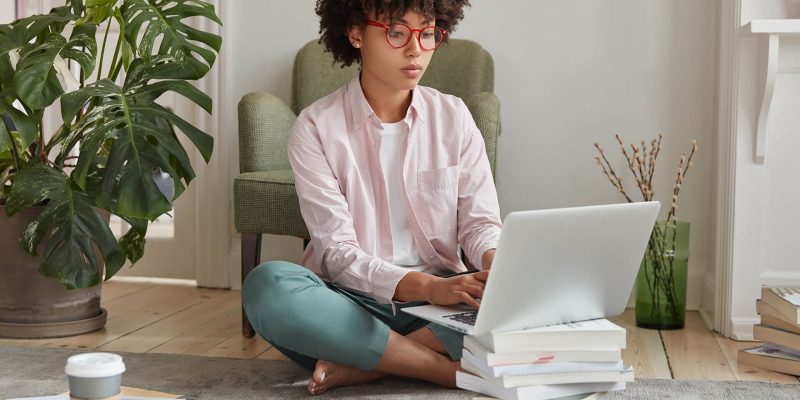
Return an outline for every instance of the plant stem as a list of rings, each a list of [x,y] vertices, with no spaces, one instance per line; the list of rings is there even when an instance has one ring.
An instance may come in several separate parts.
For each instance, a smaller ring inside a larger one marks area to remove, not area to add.
[[[39,156],[42,162],[45,162],[47,159],[47,155],[45,150],[44,141],[44,126],[43,122],[40,122],[38,136]]]
[[[12,155],[15,163],[15,167],[18,172],[21,168],[18,151],[14,138],[11,134],[11,133],[12,132],[7,129],[6,130],[8,133],[10,139]]]
[[[113,81],[115,81],[118,73],[119,68],[117,65],[118,56],[120,58],[120,62],[122,61],[119,55],[123,40],[124,40],[124,32],[120,32],[113,56],[110,64],[110,68],[108,78]]]
[[[110,30],[110,25],[113,18],[109,18],[104,35],[99,63],[97,73],[97,77],[102,77],[102,69],[105,55],[106,45],[108,37]],[[122,32],[120,32],[120,36],[122,36]]]

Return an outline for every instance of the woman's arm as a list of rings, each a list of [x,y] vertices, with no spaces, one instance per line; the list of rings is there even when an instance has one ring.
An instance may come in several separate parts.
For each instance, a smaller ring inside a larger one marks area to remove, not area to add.
[[[499,214],[499,206],[495,187],[482,135],[475,124],[466,106],[462,104],[461,110],[464,120],[465,137],[462,143],[458,189],[458,240],[468,259],[479,269],[489,269],[494,253],[492,249],[496,248],[502,225]]]
[[[324,152],[317,128],[307,115],[301,112],[293,127],[289,138],[288,149],[289,160],[293,170],[302,215],[311,235],[312,244],[317,252],[317,258],[311,261],[320,266],[327,278],[337,284],[371,295],[380,302],[389,303],[394,296],[397,284],[409,271],[366,253],[360,248],[346,198],[341,191],[339,183]]]

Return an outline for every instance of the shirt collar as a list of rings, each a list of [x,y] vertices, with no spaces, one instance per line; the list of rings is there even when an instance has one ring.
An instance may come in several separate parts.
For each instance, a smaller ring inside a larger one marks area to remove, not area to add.
[[[360,84],[360,74],[356,74],[354,78],[348,83],[347,87],[348,101],[349,101],[351,118],[354,124],[361,125],[365,123],[374,113],[365,96],[362,88]],[[423,112],[424,106],[421,98],[422,94],[418,85],[413,90],[411,103],[409,107],[409,111],[404,119],[410,126],[414,117],[424,122],[423,117]],[[378,121],[377,115],[374,120]]]

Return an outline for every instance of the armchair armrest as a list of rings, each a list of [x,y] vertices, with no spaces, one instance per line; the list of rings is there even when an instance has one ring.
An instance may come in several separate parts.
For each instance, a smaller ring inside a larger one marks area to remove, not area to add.
[[[238,108],[240,172],[264,171],[290,168],[287,152],[287,144],[289,131],[296,118],[294,114],[283,101],[271,94],[260,92],[253,92],[244,96],[239,103]]]
[[[500,108],[500,103],[498,98],[491,92],[479,92],[467,98],[465,102],[473,117],[478,128],[481,132],[483,136],[493,176],[495,176],[496,164],[497,138],[501,131]]]

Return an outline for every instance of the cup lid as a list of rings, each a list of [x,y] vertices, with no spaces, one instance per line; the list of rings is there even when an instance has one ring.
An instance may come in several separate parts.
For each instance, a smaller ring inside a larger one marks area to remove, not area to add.
[[[97,353],[85,353],[69,357],[65,369],[66,374],[73,377],[98,378],[119,375],[125,371],[125,366],[121,356],[111,353],[95,352]]]

